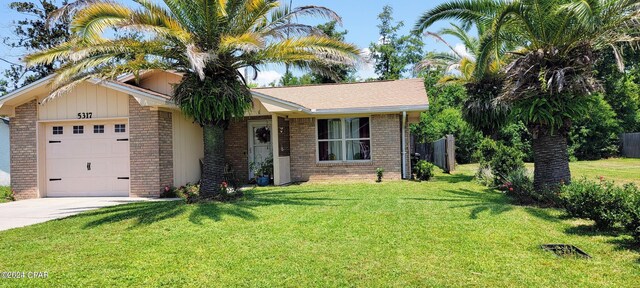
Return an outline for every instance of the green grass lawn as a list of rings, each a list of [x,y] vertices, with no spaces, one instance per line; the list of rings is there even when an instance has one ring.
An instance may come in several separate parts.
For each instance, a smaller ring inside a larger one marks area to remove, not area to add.
[[[317,286],[404,287],[408,286],[557,287],[637,287],[640,275],[640,250],[631,246],[631,237],[624,235],[600,234],[592,229],[588,221],[565,218],[559,210],[512,206],[502,194],[490,191],[472,182],[472,173],[458,173],[453,175],[438,174],[434,182],[389,181],[378,184],[308,184],[286,187],[261,188],[249,192],[245,200],[227,204],[186,205],[179,201],[139,203],[101,209],[65,219],[23,228],[0,232],[0,271],[48,271],[49,279],[0,279],[0,286],[92,286],[201,286],[292,286],[296,287]],[[567,243],[576,245],[592,255],[592,259],[560,258],[539,248],[542,243]]]
[[[577,179],[583,177],[592,180],[598,180],[600,176],[604,176],[606,180],[611,180],[621,184],[633,182],[640,185],[640,159],[620,158],[614,158],[610,159],[593,161],[585,161],[571,162],[570,167],[572,174],[572,178]],[[466,174],[473,175],[478,167],[477,164],[466,164],[457,166],[457,172]],[[527,163],[526,165],[529,170],[533,171],[533,163]]]

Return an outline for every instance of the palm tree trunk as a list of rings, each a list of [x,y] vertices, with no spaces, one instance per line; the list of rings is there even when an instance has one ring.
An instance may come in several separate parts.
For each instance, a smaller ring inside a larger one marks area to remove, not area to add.
[[[207,197],[214,196],[219,192],[219,186],[223,180],[225,161],[224,128],[220,125],[214,124],[208,124],[203,126],[204,150],[203,170],[202,172],[200,192],[201,196]]]
[[[532,139],[532,146],[534,154],[534,187],[536,191],[542,191],[546,189],[557,189],[558,185],[570,183],[571,177],[569,166],[569,157],[567,147],[567,138],[561,133],[555,133],[555,136],[547,132],[541,133]]]

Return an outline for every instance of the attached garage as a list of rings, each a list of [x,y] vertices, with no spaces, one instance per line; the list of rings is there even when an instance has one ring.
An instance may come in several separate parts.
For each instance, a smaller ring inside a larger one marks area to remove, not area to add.
[[[129,196],[129,181],[130,175],[129,166],[129,136],[126,119],[121,121],[107,122],[100,121],[49,123],[43,127],[46,129],[46,174],[47,196],[52,197],[110,196]]]
[[[8,115],[13,121],[10,127],[12,181],[11,185],[18,200],[45,197],[156,197],[167,187],[183,185],[197,181],[200,176],[199,159],[203,158],[202,129],[191,121],[184,118],[168,96],[150,89],[161,85],[148,79],[158,73],[150,73],[141,79],[147,89],[121,81],[89,80],[79,84],[64,95],[45,101],[51,90],[48,84],[53,77],[48,77],[17,90],[0,99],[0,115]],[[162,84],[169,87],[172,82],[171,74],[163,78]]]

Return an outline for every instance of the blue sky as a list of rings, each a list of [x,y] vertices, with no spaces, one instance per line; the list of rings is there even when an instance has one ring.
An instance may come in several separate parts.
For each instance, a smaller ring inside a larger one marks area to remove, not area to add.
[[[370,43],[378,40],[377,15],[381,12],[384,5],[391,5],[394,9],[394,17],[396,21],[403,21],[405,25],[400,34],[407,34],[423,12],[445,1],[443,0],[400,0],[386,1],[374,0],[370,1],[318,0],[293,0],[293,6],[314,5],[324,6],[334,10],[343,18],[343,25],[342,30],[349,30],[345,40],[363,49],[368,48]],[[0,0],[0,15],[4,15],[0,21],[0,35],[4,37],[9,36],[12,28],[13,22],[25,16],[9,9],[8,4],[13,0]],[[282,73],[283,67],[267,66],[262,69],[259,81],[261,85],[279,78]],[[23,51],[3,47],[0,53],[1,58],[17,62],[23,53]],[[425,51],[445,51],[447,47],[430,39],[425,39]],[[362,79],[375,76],[371,66],[360,67],[359,75]],[[440,22],[433,26],[430,30],[435,32],[442,27],[447,26],[449,22]],[[313,24],[324,22],[314,19],[299,19],[303,22]],[[0,62],[0,69],[4,69],[9,65]],[[120,0],[127,3],[127,0]]]

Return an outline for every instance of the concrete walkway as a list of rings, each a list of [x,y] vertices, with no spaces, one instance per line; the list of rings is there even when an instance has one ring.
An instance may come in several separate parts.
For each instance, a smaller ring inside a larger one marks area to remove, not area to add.
[[[79,213],[104,207],[112,206],[141,201],[148,201],[152,199],[140,198],[116,197],[85,197],[81,198],[42,198],[4,203],[0,204],[0,231],[27,226],[52,220],[71,216]]]

